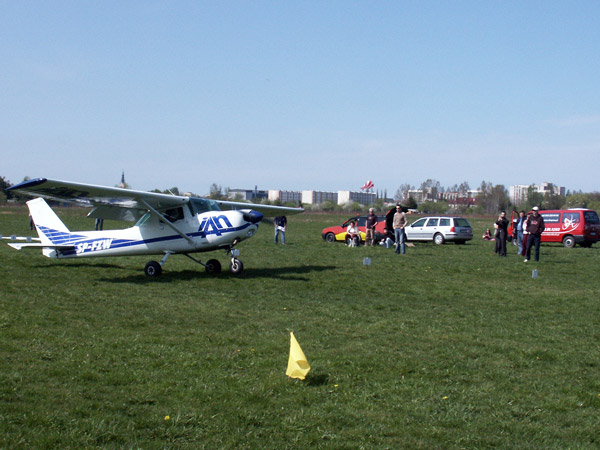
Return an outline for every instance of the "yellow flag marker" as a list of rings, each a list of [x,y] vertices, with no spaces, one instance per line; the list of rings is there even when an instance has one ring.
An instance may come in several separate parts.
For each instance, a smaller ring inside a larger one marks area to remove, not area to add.
[[[286,375],[292,378],[296,378],[304,380],[311,368],[305,355],[292,332],[291,331],[290,346],[290,351]]]

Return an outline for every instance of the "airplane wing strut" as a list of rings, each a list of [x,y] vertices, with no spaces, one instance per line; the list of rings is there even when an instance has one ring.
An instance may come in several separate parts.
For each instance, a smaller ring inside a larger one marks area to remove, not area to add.
[[[184,233],[155,209],[151,206],[144,200],[140,201],[147,207],[149,212],[169,227],[183,238],[187,240],[190,244],[195,245],[195,241]]]

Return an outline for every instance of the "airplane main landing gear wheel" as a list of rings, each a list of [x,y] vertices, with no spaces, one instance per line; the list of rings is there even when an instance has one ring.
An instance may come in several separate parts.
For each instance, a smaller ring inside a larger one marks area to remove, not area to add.
[[[160,276],[162,272],[162,267],[158,262],[154,261],[149,261],[146,265],[144,270],[146,275],[149,277],[154,278]]]
[[[221,268],[222,270],[221,264],[218,260],[214,259],[209,259],[205,265],[205,269],[207,273],[212,274],[210,275],[221,273]]]
[[[230,266],[230,270],[232,274],[236,275],[240,274],[243,270],[243,264],[240,260],[233,258],[231,261]]]

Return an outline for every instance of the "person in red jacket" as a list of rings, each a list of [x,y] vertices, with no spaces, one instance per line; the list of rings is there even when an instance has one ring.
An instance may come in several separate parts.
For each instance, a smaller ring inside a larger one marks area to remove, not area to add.
[[[527,242],[526,258],[523,262],[528,262],[531,257],[531,247],[535,245],[535,262],[539,261],[539,252],[541,240],[541,235],[545,228],[544,219],[540,214],[537,206],[532,207],[533,213],[528,218],[526,222],[526,229],[529,236]]]

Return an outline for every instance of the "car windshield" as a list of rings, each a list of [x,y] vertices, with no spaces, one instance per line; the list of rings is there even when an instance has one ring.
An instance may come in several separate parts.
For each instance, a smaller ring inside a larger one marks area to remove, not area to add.
[[[454,220],[455,226],[464,227],[470,227],[470,225],[468,221],[466,219],[462,218],[455,218]]]
[[[356,225],[357,226],[361,227],[365,225],[366,218],[358,216],[359,217],[352,217],[342,224],[342,227],[346,227],[349,226],[351,221],[354,221]]]

